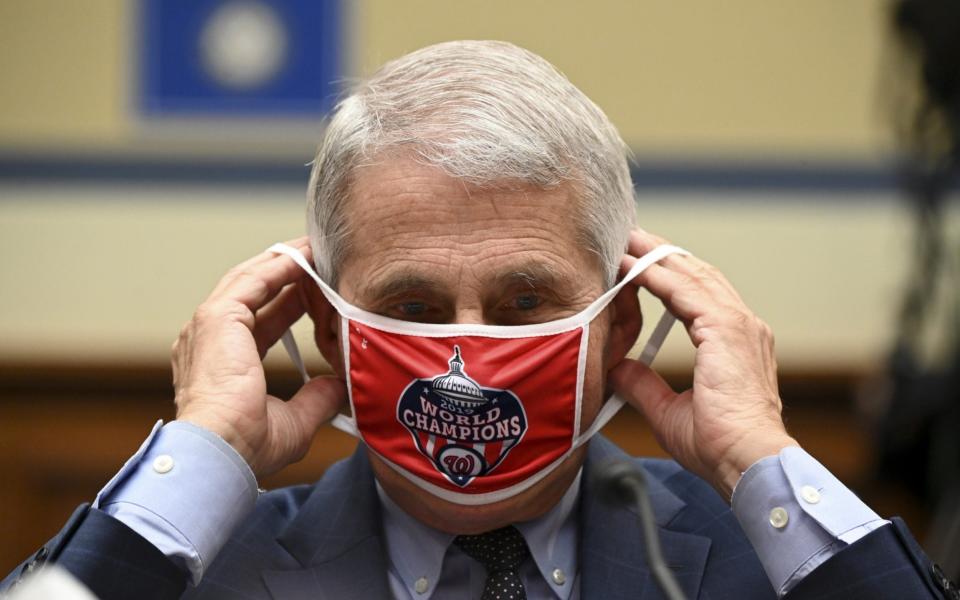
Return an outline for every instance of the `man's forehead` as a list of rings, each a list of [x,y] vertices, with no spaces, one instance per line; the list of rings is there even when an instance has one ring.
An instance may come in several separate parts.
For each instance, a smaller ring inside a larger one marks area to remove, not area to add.
[[[358,171],[352,182],[346,207],[348,239],[341,272],[341,281],[358,292],[376,291],[377,298],[400,290],[450,288],[456,280],[482,281],[486,285],[522,284],[546,286],[600,269],[595,256],[583,247],[578,229],[578,214],[571,189],[564,186],[541,188],[530,186],[473,186],[432,167],[401,157],[381,160]]]
[[[572,183],[546,187],[540,187],[533,184],[508,180],[477,183],[451,175],[438,166],[429,165],[402,154],[383,154],[376,160],[353,170],[347,190],[343,209],[349,220],[359,226],[369,220],[371,207],[394,208],[402,215],[418,216],[413,210],[429,210],[437,217],[441,213],[464,216],[479,209],[489,208],[498,212],[508,209],[536,211],[540,215],[552,212],[561,212],[572,218],[576,194]],[[423,225],[429,225],[429,221],[423,220]]]

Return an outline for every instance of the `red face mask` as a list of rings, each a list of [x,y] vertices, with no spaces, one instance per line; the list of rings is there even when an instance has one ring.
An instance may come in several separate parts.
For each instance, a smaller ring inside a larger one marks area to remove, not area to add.
[[[608,422],[625,403],[616,396],[609,399],[586,431],[581,426],[582,397],[590,324],[622,288],[652,264],[673,253],[688,254],[677,246],[660,246],[640,258],[621,281],[577,315],[559,320],[526,326],[505,326],[415,323],[393,319],[367,312],[348,303],[319,278],[300,252],[279,243],[270,250],[290,256],[312,276],[340,316],[346,380],[353,417],[338,415],[332,425],[363,440],[386,464],[420,488],[447,501],[465,505],[489,504],[514,496],[541,480]],[[649,365],[673,324],[673,317],[665,312],[640,357]],[[292,337],[288,331],[282,341],[306,380],[307,375]]]

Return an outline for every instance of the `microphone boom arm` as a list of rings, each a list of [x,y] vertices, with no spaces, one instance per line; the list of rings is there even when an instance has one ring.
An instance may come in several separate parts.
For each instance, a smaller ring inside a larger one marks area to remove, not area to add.
[[[648,564],[658,585],[668,600],[684,600],[684,595],[663,556],[652,507],[649,498],[645,476],[642,471],[625,462],[612,462],[600,468],[596,480],[596,486],[601,498],[611,504],[633,506],[638,509],[642,529]]]

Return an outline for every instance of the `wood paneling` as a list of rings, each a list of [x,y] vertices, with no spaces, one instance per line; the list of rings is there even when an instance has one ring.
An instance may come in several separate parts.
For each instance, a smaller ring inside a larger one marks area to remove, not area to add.
[[[54,534],[77,504],[89,500],[137,448],[158,418],[173,419],[174,411],[168,372],[160,368],[81,366],[53,368],[21,365],[0,367],[0,472],[3,476],[0,499],[0,573],[9,570]],[[851,408],[854,376],[782,375],[781,390],[789,405],[784,414],[793,434],[843,481],[857,489],[867,490],[866,499],[885,514],[900,513],[921,535],[926,519],[907,491],[878,489],[871,486],[873,453],[868,433],[859,424]],[[305,459],[261,483],[268,488],[316,480],[331,463],[350,454],[356,444],[351,438],[329,427],[322,428]],[[631,410],[624,410],[604,432],[633,455],[665,456],[641,417]],[[297,376],[290,371],[270,374],[271,391],[285,397],[297,386]],[[676,387],[685,385],[689,378],[676,374],[667,378]]]

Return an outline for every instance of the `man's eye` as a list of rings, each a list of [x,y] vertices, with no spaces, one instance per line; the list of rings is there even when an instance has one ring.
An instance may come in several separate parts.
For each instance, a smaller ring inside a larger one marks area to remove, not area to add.
[[[427,308],[426,304],[421,302],[404,302],[396,305],[397,310],[405,316],[415,316],[424,314],[426,312]]]
[[[537,308],[540,304],[540,298],[533,294],[525,294],[516,297],[513,302],[515,308],[522,310],[531,310]]]

